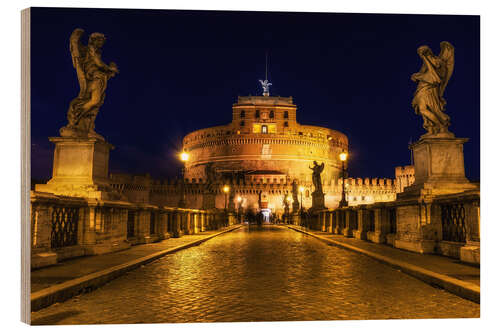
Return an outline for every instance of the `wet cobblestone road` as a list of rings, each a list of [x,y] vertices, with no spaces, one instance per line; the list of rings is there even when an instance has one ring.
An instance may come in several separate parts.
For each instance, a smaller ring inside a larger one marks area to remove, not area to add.
[[[32,313],[32,324],[146,323],[163,322],[196,322],[363,319],[479,317],[479,305],[431,286],[365,256],[339,248],[329,246],[313,238],[288,229],[274,226],[257,227],[252,226],[219,236],[200,245],[167,256],[133,271],[92,292]]]

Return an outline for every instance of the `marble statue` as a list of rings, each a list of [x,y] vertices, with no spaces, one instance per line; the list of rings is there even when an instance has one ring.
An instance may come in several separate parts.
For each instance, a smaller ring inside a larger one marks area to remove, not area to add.
[[[316,161],[313,161],[314,165],[313,167],[309,167],[312,171],[313,169],[312,179],[315,190],[314,192],[319,193],[323,193],[322,188],[321,174],[324,169],[324,164],[323,162],[320,166]]]
[[[70,37],[70,49],[73,65],[76,71],[77,76],[80,89],[78,96],[71,101],[69,107],[67,115],[68,124],[60,130],[61,136],[72,137],[92,137],[103,138],[94,131],[95,119],[105,99],[105,92],[107,85],[107,81],[118,73],[118,69],[115,63],[112,62],[108,65],[104,63],[101,57],[101,50],[105,42],[105,37],[102,33],[93,32],[89,37],[88,45],[83,45],[80,40],[85,30],[77,28],[72,33]]]
[[[419,72],[412,75],[411,80],[418,83],[412,103],[415,113],[423,117],[423,126],[428,132],[423,136],[453,136],[448,130],[450,123],[450,117],[444,113],[446,102],[443,96],[444,91],[453,72],[454,66],[454,47],[448,42],[444,41],[440,43],[441,50],[438,56],[435,56],[430,48],[425,45],[418,48],[417,53],[424,62]]]

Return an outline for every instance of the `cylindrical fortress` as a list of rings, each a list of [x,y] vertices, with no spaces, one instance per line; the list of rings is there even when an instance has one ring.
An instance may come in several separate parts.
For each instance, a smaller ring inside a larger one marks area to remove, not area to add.
[[[222,177],[265,177],[295,179],[301,182],[310,181],[313,161],[326,164],[321,178],[326,182],[340,177],[342,168],[339,153],[348,150],[348,140],[346,135],[331,129],[315,126],[302,125],[296,122],[296,106],[290,97],[257,96],[238,97],[238,101],[233,106],[233,121],[227,125],[212,127],[195,131],[184,137],[182,148],[190,154],[190,158],[186,165],[185,177],[189,179],[207,179],[209,170]]]

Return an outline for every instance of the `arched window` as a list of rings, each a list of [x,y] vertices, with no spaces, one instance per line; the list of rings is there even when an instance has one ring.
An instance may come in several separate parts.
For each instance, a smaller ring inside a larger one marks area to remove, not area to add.
[[[288,121],[284,122],[284,127],[288,127],[288,122],[286,122]]]
[[[242,128],[245,124],[245,122],[243,121],[242,122],[241,120],[240,125]]]
[[[256,110],[255,113],[255,118],[260,118],[260,110]]]
[[[240,118],[244,118],[245,116],[245,112],[243,109],[240,113]]]
[[[269,118],[274,119],[274,111],[270,111],[269,116]]]
[[[265,134],[269,133],[268,132],[268,128],[267,125],[262,125],[262,129],[261,132]]]
[[[284,114],[284,118],[286,119],[290,118],[289,117],[288,111],[285,111]]]

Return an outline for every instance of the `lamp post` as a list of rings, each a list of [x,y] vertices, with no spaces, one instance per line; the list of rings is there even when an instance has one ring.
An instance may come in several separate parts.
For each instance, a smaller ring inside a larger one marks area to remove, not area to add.
[[[290,214],[290,208],[289,208],[292,203],[293,200],[291,196],[289,195],[287,195],[286,200],[287,201],[286,210],[285,214],[288,221],[286,222],[291,223],[289,222],[290,218],[289,216]]]
[[[225,204],[224,208],[226,212],[227,209],[227,198],[230,188],[228,185],[226,185],[223,187],[223,191],[225,194]]]
[[[179,158],[183,164],[182,169],[182,176],[181,187],[182,185],[181,193],[181,197],[179,201],[178,205],[181,209],[186,207],[186,202],[185,181],[185,174],[186,164],[189,159],[189,155],[190,154],[185,151],[183,151],[183,152],[179,154]]]
[[[346,173],[345,163],[347,159],[348,155],[347,153],[343,151],[343,152],[339,154],[339,158],[342,162],[342,195],[341,200],[339,203],[339,208],[346,207],[348,206],[348,203],[346,199],[345,186],[345,171]]]
[[[242,197],[240,196],[237,197],[238,207],[238,220],[241,224],[241,220],[242,208]]]

